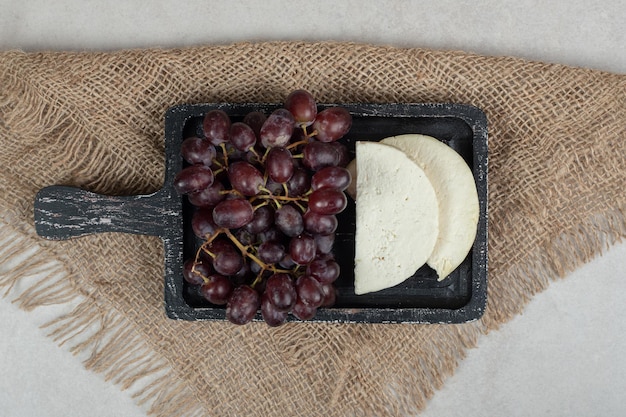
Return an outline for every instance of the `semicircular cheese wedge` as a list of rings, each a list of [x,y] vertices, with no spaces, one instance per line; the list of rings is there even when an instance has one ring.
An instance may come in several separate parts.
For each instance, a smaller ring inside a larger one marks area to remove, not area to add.
[[[396,147],[376,142],[356,142],[357,185],[355,255],[355,294],[361,294],[381,290],[398,284],[410,277],[427,261],[435,245],[438,234],[438,205],[434,189],[423,170]]]
[[[454,150],[444,143],[430,136],[410,134],[383,139],[383,143],[394,146],[401,150],[413,161],[422,168],[433,185],[439,204],[439,236],[434,249],[428,260],[428,265],[436,271],[440,281],[446,277],[462,263],[471,249],[477,233],[477,224],[479,216],[479,202],[474,178],[469,167],[463,158]]]

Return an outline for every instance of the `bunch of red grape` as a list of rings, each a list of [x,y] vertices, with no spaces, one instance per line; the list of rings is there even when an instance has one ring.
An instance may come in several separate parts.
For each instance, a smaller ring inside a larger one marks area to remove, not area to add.
[[[186,196],[195,209],[191,222],[194,233],[203,242],[193,257],[184,261],[183,276],[189,284],[198,286],[203,297],[213,304],[226,306],[226,318],[234,324],[250,323],[259,309],[265,322],[272,327],[285,322],[290,314],[301,320],[313,319],[319,307],[333,306],[336,295],[334,283],[341,271],[332,251],[338,221],[336,215],[345,209],[347,201],[344,191],[351,182],[351,174],[345,167],[350,160],[347,148],[337,141],[349,131],[353,120],[350,113],[342,107],[328,107],[320,111],[313,96],[304,90],[295,90],[287,97],[283,106],[268,115],[257,111],[250,112],[240,121],[234,121],[221,109],[210,110],[203,118],[203,137],[191,137],[183,140],[180,153],[187,163],[174,180],[176,191]]]

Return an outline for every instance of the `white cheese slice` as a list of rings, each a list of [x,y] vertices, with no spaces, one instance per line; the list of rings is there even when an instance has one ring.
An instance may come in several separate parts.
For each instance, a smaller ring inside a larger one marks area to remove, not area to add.
[[[438,235],[438,205],[434,189],[423,170],[413,162],[400,150],[392,146],[375,142],[356,142],[357,184],[355,254],[355,294],[362,294],[377,291],[397,285],[413,275],[415,271],[425,264],[433,249]]]
[[[439,236],[435,247],[428,260],[427,264],[437,272],[439,280],[443,280],[462,263],[471,249],[476,236],[479,213],[479,204],[475,181],[471,171],[464,159],[454,150],[444,143],[430,136],[410,134],[383,139],[383,143],[391,145],[401,150],[413,161],[422,168],[434,187],[439,205]]]

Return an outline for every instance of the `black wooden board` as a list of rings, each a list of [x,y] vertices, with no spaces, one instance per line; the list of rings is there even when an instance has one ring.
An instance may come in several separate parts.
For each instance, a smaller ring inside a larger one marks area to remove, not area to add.
[[[487,180],[488,161],[486,116],[480,109],[466,104],[340,104],[350,111],[353,117],[352,130],[341,140],[354,154],[355,141],[378,141],[389,136],[411,133],[430,135],[446,143],[460,154],[471,168],[477,185],[480,213],[476,240],[466,260],[446,279],[437,282],[436,272],[426,266],[419,269],[411,278],[392,288],[377,292],[358,296],[354,294],[353,282],[355,213],[353,200],[339,217],[340,222],[334,248],[335,256],[341,267],[341,276],[336,282],[338,294],[335,307],[319,309],[314,320],[323,322],[416,323],[457,323],[475,320],[484,313],[487,294],[487,225],[488,221]],[[209,110],[219,108],[227,112],[235,122],[251,111],[259,110],[268,114],[279,105],[248,103],[244,104],[219,103],[215,104],[180,105],[170,108],[165,115],[165,177],[162,189],[153,194],[133,196],[105,196],[70,187],[52,186],[40,190],[35,200],[35,224],[38,235],[50,239],[67,239],[93,233],[116,232],[155,235],[163,239],[165,248],[164,271],[165,288],[164,303],[168,318],[187,320],[224,320],[225,307],[211,305],[197,293],[197,289],[187,284],[182,277],[182,262],[193,255],[200,243],[193,234],[190,223],[194,208],[174,191],[172,185],[174,177],[184,164],[180,155],[180,144],[184,138],[200,133],[202,117]]]

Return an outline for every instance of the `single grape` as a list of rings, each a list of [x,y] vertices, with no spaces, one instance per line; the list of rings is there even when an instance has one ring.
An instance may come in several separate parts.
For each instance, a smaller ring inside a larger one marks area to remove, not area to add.
[[[215,147],[207,140],[196,137],[189,137],[182,142],[181,147],[181,155],[187,162],[193,165],[196,164],[200,164],[208,166],[211,166],[216,155]]]
[[[319,281],[308,275],[302,275],[297,279],[295,287],[298,296],[298,300],[307,305],[316,308],[320,306],[323,300],[323,296],[322,287]]]
[[[291,258],[291,257],[288,253],[280,260],[279,264],[281,268],[289,270],[293,269],[296,265]]]
[[[350,172],[345,168],[337,166],[329,166],[321,169],[312,176],[311,184],[311,188],[315,190],[323,188],[334,188],[343,191],[350,185],[352,178]]]
[[[316,246],[314,238],[307,234],[303,234],[298,236],[294,237],[290,240],[289,249],[289,253],[292,259],[296,264],[301,265],[305,265],[312,261],[315,257],[316,253]]]
[[[275,211],[275,224],[279,230],[287,236],[292,237],[299,235],[304,231],[304,224],[302,216],[298,210],[291,205],[284,205]]]
[[[215,254],[215,256],[213,259],[213,269],[220,274],[226,275],[228,276],[236,274],[243,266],[243,257],[238,251],[234,250],[221,251]]]
[[[203,284],[200,288],[201,295],[210,302],[217,305],[221,305],[226,304],[233,290],[233,286],[229,279],[222,275],[218,274],[213,274],[208,277],[208,281]]]
[[[343,192],[332,188],[323,188],[317,190],[310,194],[309,199],[309,209],[315,213],[327,215],[337,214],[343,211],[347,205],[347,198]]]
[[[311,94],[304,90],[295,90],[289,94],[285,101],[284,106],[286,109],[290,111],[294,118],[297,126],[310,126],[315,121],[317,114],[317,106],[314,98]]]
[[[322,303],[319,307],[331,307],[335,304],[337,295],[337,290],[334,285],[330,284],[322,284],[323,299]]]
[[[257,234],[257,238],[261,243],[270,241],[275,242],[281,242],[285,236],[277,227],[271,227],[266,230]]]
[[[202,260],[198,260],[196,263],[194,258],[190,258],[184,262],[183,267],[183,277],[189,284],[194,285],[200,285],[204,283],[206,278],[210,275],[212,271],[210,265],[206,262]]]
[[[276,273],[269,277],[266,283],[265,292],[268,296],[272,304],[280,311],[289,311],[295,303],[297,299],[297,293],[292,279],[287,273]]]
[[[328,166],[338,166],[341,160],[341,156],[337,148],[331,144],[317,141],[313,141],[304,146],[303,151],[303,157],[302,162],[304,166],[314,171],[317,171]]]
[[[228,199],[221,202],[213,209],[213,219],[218,226],[231,229],[243,227],[253,219],[254,215],[254,209],[247,199],[239,198],[235,198],[233,199]]]
[[[288,315],[288,311],[280,311],[275,305],[271,303],[270,299],[265,291],[261,297],[261,304],[260,308],[262,317],[267,325],[271,327],[276,327],[281,325],[285,323],[287,319]]]
[[[259,258],[264,262],[269,264],[273,264],[277,263],[281,261],[285,255],[285,250],[284,246],[274,241],[267,241],[262,243],[258,246],[257,251]]]
[[[213,184],[214,180],[213,171],[209,167],[201,165],[192,165],[182,169],[174,178],[174,187],[179,194],[187,194],[199,191],[207,188]]]
[[[266,148],[277,146],[286,146],[290,139],[294,129],[294,124],[295,122],[292,114],[287,110],[283,108],[279,108],[270,115],[264,123],[260,131],[260,140],[262,145]]]
[[[206,239],[215,233],[218,227],[214,221],[213,218],[212,210],[208,208],[200,208],[195,211],[192,216],[191,223],[192,229],[194,233],[198,238],[202,239]]]
[[[253,130],[249,125],[242,122],[236,122],[231,124],[230,131],[230,141],[236,149],[240,151],[245,152],[249,151],[256,143],[257,138]]]
[[[339,155],[339,161],[337,165],[344,168],[348,165],[352,158],[347,146],[342,143],[338,142],[329,142],[335,149]]]
[[[229,116],[222,110],[215,109],[207,112],[203,120],[203,131],[206,138],[212,145],[218,145],[228,140],[231,123]]]
[[[228,300],[226,308],[226,316],[229,321],[235,324],[242,325],[252,321],[252,320],[256,314],[260,304],[260,297],[257,291],[245,284],[234,289]]]
[[[266,171],[269,177],[274,181],[281,184],[287,182],[292,176],[294,172],[294,167],[292,155],[290,151],[283,147],[273,147],[269,152],[266,159]]]
[[[297,318],[304,321],[313,319],[317,312],[317,308],[306,304],[299,299],[294,306],[290,312]]]
[[[261,137],[260,136],[260,132],[261,128],[267,119],[267,116],[263,113],[259,111],[253,111],[246,114],[243,120],[243,124],[244,123],[251,127],[257,138]]]
[[[305,230],[313,234],[318,234],[327,235],[335,232],[337,228],[338,224],[338,218],[334,215],[325,215],[321,214],[308,210],[303,216]]]
[[[274,209],[268,205],[255,208],[253,218],[245,227],[247,231],[253,234],[257,234],[263,232],[267,230],[271,227],[274,222]]]
[[[304,195],[305,193],[309,191],[311,183],[311,178],[308,173],[304,169],[300,168],[295,168],[292,176],[287,182],[287,187],[289,196],[296,197]]]
[[[333,260],[329,259],[315,259],[307,265],[307,274],[318,280],[322,284],[329,284],[335,281],[339,277],[340,273],[340,268],[337,262]]]
[[[224,187],[222,183],[218,181],[214,181],[212,185],[202,190],[187,194],[188,200],[191,204],[197,207],[210,207],[214,206],[221,201],[225,199],[226,195],[223,193]]]
[[[228,176],[232,187],[246,196],[253,196],[259,193],[264,184],[263,174],[255,167],[249,163],[244,161],[238,161],[229,165],[228,172]]]
[[[344,136],[349,130],[352,124],[352,118],[349,112],[344,107],[330,107],[319,112],[317,115],[313,124],[313,129],[317,132],[316,139],[322,142],[333,142]]]
[[[334,244],[335,238],[335,233],[325,234],[316,234],[314,237],[316,244],[316,253],[321,254],[329,254],[332,250]]]

